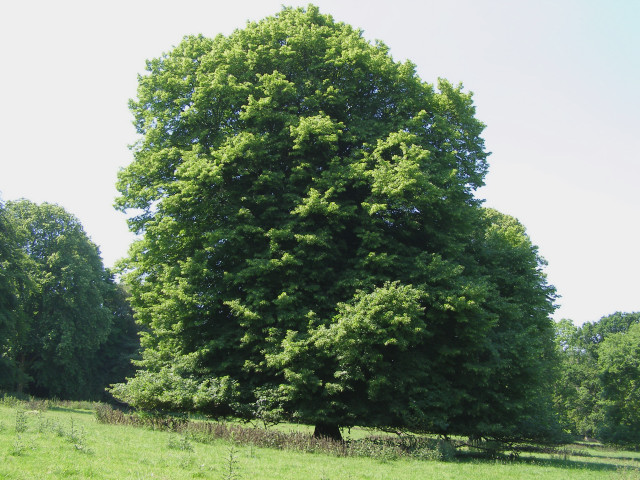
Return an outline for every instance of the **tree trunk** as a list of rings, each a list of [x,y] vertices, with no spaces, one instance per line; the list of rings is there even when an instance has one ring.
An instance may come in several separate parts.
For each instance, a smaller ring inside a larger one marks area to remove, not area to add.
[[[22,352],[19,358],[18,367],[19,372],[18,377],[18,382],[16,386],[16,391],[19,395],[23,393],[24,386],[24,382],[26,377],[25,373],[26,365],[25,367],[26,361],[24,352]]]
[[[313,436],[315,438],[327,438],[338,441],[342,441],[342,437],[339,425],[321,422],[315,425]]]

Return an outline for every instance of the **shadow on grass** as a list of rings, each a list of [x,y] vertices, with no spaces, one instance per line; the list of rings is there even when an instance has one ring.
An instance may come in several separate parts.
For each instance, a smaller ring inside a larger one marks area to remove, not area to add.
[[[640,458],[635,457],[617,456],[605,456],[601,457],[595,457],[598,458],[604,458],[618,460],[622,460],[640,463]]]
[[[640,463],[640,459],[636,456],[626,456],[617,454],[605,455],[593,455],[588,453],[578,452],[572,452],[570,456],[580,457],[584,457],[596,459],[606,459],[614,461],[624,461],[635,462]]]
[[[72,408],[60,406],[53,406],[48,408],[48,411],[66,412],[71,413],[82,415],[86,415],[91,416],[95,415],[95,411],[91,410]]]
[[[520,456],[516,458],[509,458],[505,456],[504,458],[492,459],[476,455],[461,455],[456,458],[455,462],[464,463],[481,463],[485,462],[490,463],[500,462],[501,460],[506,464],[518,464],[542,466],[571,470],[587,470],[595,472],[614,472],[618,471],[622,468],[628,468],[640,473],[640,467],[624,465],[615,461],[631,460],[638,461],[638,459],[625,457],[592,457],[594,461],[558,458],[543,458],[527,456]],[[614,461],[615,463],[609,462],[595,461],[604,458]]]
[[[555,458],[546,459],[534,458],[529,457],[521,460],[526,463],[566,469],[575,469],[588,470],[597,472],[608,471],[617,471],[623,466],[618,463],[596,462],[590,462],[583,460],[578,460]]]

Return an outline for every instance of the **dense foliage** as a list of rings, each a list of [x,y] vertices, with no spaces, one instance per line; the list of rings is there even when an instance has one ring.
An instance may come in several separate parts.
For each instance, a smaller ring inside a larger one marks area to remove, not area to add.
[[[23,310],[21,301],[29,285],[29,279],[25,272],[28,267],[28,258],[20,248],[13,224],[7,214],[5,205],[0,202],[0,389],[9,388],[19,382],[20,378],[15,359],[18,342],[26,326],[26,320]]]
[[[550,395],[543,380],[553,359],[553,288],[546,283],[536,249],[517,220],[482,208],[474,196],[487,170],[481,123],[475,118],[471,95],[441,79],[436,89],[418,78],[412,63],[394,63],[383,43],[369,44],[358,31],[310,8],[286,10],[224,38],[186,37],[173,51],[147,63],[148,74],[139,78],[138,98],[129,104],[141,137],[134,149],[134,162],[119,174],[119,208],[136,213],[129,225],[142,236],[131,248],[128,276],[136,318],[147,328],[142,340],[144,351],[136,376],[112,390],[116,396],[139,407],[187,410],[276,421],[288,417],[316,424],[320,433],[337,436],[337,427],[355,424],[472,436],[529,437],[549,434],[550,420],[544,416]]]
[[[559,321],[557,328],[557,340],[560,353],[559,371],[561,375],[556,386],[555,405],[564,428],[577,435],[597,438],[605,442],[640,445],[640,369],[638,361],[640,357],[640,313],[623,313],[619,312],[602,318],[597,322],[576,327],[568,320]]]
[[[3,376],[1,388],[26,392],[41,396],[65,398],[101,398],[107,384],[123,379],[131,358],[136,352],[136,331],[124,293],[104,268],[96,246],[89,240],[77,219],[58,206],[45,203],[41,205],[22,200],[7,203],[2,212],[3,235],[9,240],[3,244],[3,256],[8,256],[2,276],[2,289],[11,288],[0,306],[0,315],[5,343],[2,347]]]

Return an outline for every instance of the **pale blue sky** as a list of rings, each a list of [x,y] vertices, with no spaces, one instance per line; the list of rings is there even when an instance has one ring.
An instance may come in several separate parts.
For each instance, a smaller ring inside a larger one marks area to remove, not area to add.
[[[556,318],[571,318],[577,323],[595,320],[614,311],[640,311],[640,199],[638,185],[640,171],[640,1],[537,0],[379,1],[317,0],[320,10],[364,30],[365,38],[384,40],[396,60],[412,60],[424,81],[434,82],[442,76],[474,92],[478,118],[487,124],[485,135],[487,149],[492,152],[487,185],[479,193],[487,205],[519,218],[549,264],[545,271],[562,296]],[[46,1],[3,2],[0,8],[0,39],[3,49],[0,89],[2,93],[0,195],[5,200],[20,198],[58,203],[77,216],[100,249],[107,266],[125,254],[132,237],[127,231],[124,217],[112,208],[117,170],[132,160],[126,145],[135,139],[126,100],[136,95],[136,75],[143,72],[145,59],[160,56],[188,34],[223,35],[281,9],[281,4],[305,5],[309,2],[184,0]]]

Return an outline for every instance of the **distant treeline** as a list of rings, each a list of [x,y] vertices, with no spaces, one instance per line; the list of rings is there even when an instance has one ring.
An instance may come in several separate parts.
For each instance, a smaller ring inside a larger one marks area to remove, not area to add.
[[[38,205],[25,199],[0,205],[0,389],[30,394],[42,397],[56,397],[66,399],[105,399],[105,386],[122,380],[133,372],[131,361],[138,354],[139,346],[138,332],[124,287],[116,282],[112,273],[104,268],[98,249],[89,239],[78,220],[59,206],[46,203]]]
[[[557,341],[559,349],[559,364],[555,395],[555,404],[562,427],[573,434],[596,438],[609,443],[640,445],[640,313],[618,313],[601,318],[597,323],[587,323],[577,328],[570,320],[563,320],[557,323]]]

